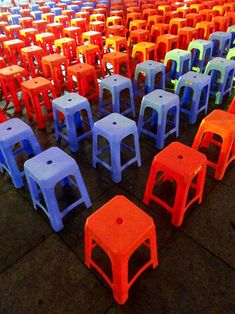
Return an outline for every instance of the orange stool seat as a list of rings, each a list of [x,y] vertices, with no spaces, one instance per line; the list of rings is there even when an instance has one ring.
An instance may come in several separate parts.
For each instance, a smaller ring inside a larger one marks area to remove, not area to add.
[[[196,40],[198,37],[198,32],[196,28],[189,27],[185,27],[180,29],[178,34],[179,40],[179,48],[185,50],[187,50],[189,44],[192,40]]]
[[[10,102],[12,102],[16,112],[18,112],[22,110],[21,106],[21,102],[18,96],[18,92],[22,91],[19,87],[21,83],[23,81],[28,79],[28,75],[25,69],[17,65],[12,65],[7,67],[0,69],[0,80],[1,86],[6,104],[4,109],[11,109],[11,107],[9,107]]]
[[[121,25],[111,25],[113,26],[108,26],[107,29],[107,37],[111,36],[109,35],[118,36],[126,36],[126,30],[125,26]]]
[[[44,33],[46,30],[47,22],[44,20],[35,20],[37,21],[33,21],[33,24],[32,22],[34,29],[35,27],[38,31],[38,33]]]
[[[68,37],[74,39],[76,43],[76,45],[80,45],[81,43],[81,29],[79,27],[71,26],[69,27],[67,27],[63,29],[63,35],[64,37]]]
[[[11,39],[13,40],[4,41],[3,45],[5,50],[6,58],[7,62],[9,65],[16,64],[20,61],[21,63],[21,56],[20,51],[25,45],[25,44],[22,40],[16,39]]]
[[[115,52],[116,51],[120,51],[119,52],[124,50],[125,51],[128,53],[128,49],[127,40],[125,37],[117,36],[111,36],[113,37],[108,37],[106,40],[105,47],[106,45],[106,51],[110,52],[110,48],[113,48]]]
[[[24,41],[26,46],[30,46],[32,44],[36,45],[36,34],[38,33],[37,29],[33,28],[28,28],[24,29],[21,29],[20,31],[20,35],[21,37]]]
[[[89,22],[89,30],[92,31],[96,31],[101,33],[103,37],[104,36],[105,36],[106,31],[106,27],[105,22],[99,21],[95,21],[93,22]]]
[[[5,33],[8,39],[14,39],[18,38],[19,40],[20,36],[19,30],[22,29],[21,26],[17,25],[7,25],[5,28]]]
[[[175,35],[177,35],[180,29],[187,26],[187,20],[182,18],[175,18],[170,20],[169,29],[170,34]]]
[[[198,38],[201,39],[206,39],[206,41],[209,37],[212,32],[213,34],[214,24],[213,22],[209,22],[203,21],[201,22],[200,22],[196,24],[196,28],[198,31]]]
[[[89,99],[98,97],[99,95],[99,90],[96,71],[94,66],[84,63],[80,63],[75,65],[67,67],[68,87],[68,91],[71,92],[77,92],[81,95]],[[77,78],[76,79],[76,84],[73,80],[73,77]]]
[[[51,93],[53,98],[56,98],[56,94],[54,88],[49,80],[42,77],[38,77],[21,83],[21,87],[25,103],[27,115],[29,120],[35,120],[39,128],[46,128],[45,120],[52,117],[52,107],[51,100],[49,94]],[[42,108],[46,108],[46,112],[47,113],[43,114]]]
[[[51,23],[47,24],[46,28],[47,32],[52,33],[54,35],[54,39],[58,39],[62,37],[63,26],[62,23],[54,22],[56,23]]]
[[[211,143],[220,148],[219,155],[216,162],[209,160],[207,162],[208,166],[213,168],[215,170],[214,177],[218,180],[222,180],[222,179],[229,164],[235,160],[235,115],[231,113],[220,110],[214,110],[208,115],[203,119],[199,127],[192,146],[195,149],[206,148],[208,152],[211,148]],[[218,141],[218,135],[222,140],[222,142]],[[217,138],[214,137],[217,135]]]
[[[131,21],[129,27],[129,31],[131,32],[132,30],[139,29],[146,29],[147,23],[145,20],[133,20],[135,21]]]
[[[151,34],[150,32],[151,40],[152,42],[156,42],[158,37],[158,36],[166,34],[168,34],[169,28],[169,24],[161,23],[160,23],[153,25],[151,28]]]
[[[147,22],[147,27],[150,31],[151,29],[152,26],[157,24],[159,23],[163,23],[163,16],[159,15],[152,15],[148,17]]]
[[[204,9],[200,11],[201,21],[205,21],[209,22],[212,21],[213,13],[214,12],[210,9]]]
[[[60,16],[55,16],[54,21],[54,23],[58,23],[62,24],[63,28],[68,27],[69,25],[69,21],[70,21],[68,16],[66,15],[58,15]]]
[[[54,52],[54,46],[53,48],[55,38],[53,33],[46,32],[44,33],[36,34],[36,40],[37,44],[41,46],[42,47],[45,54],[55,53]]]
[[[63,38],[55,40],[54,44],[58,53],[62,53],[62,55],[66,57],[68,61],[68,64],[71,65],[74,63],[77,63],[76,54],[76,44],[75,40],[71,38],[66,37],[64,38]]]
[[[190,13],[186,15],[187,25],[189,27],[195,27],[197,23],[201,21],[202,19],[202,15],[198,13]]]
[[[151,265],[155,269],[158,264],[155,226],[152,218],[139,208],[133,203],[123,196],[117,195],[99,209],[86,220],[85,229],[85,263],[88,268],[94,267],[103,277],[113,291],[113,297],[118,303],[123,304],[128,298],[128,291],[130,287],[144,270]],[[128,277],[128,262],[133,253],[143,244],[149,248],[150,254],[150,259],[145,265],[140,268],[130,281]],[[92,250],[97,246],[104,250],[110,259],[112,270],[112,281],[97,263],[92,258]]]
[[[106,71],[110,72],[110,68],[109,70],[107,66],[109,64],[111,64],[113,69],[113,74],[118,74],[129,77],[130,78],[131,77],[131,73],[130,68],[129,59],[128,55],[122,52],[114,52],[110,53],[104,54],[103,59],[103,66]]]
[[[157,57],[158,61],[163,62],[164,62],[164,60],[166,52],[167,52],[174,49],[178,47],[178,36],[169,34],[163,34],[165,35],[160,35],[157,39]]]
[[[136,44],[140,42],[148,42],[149,38],[149,34],[150,35],[148,30],[141,29],[137,29],[132,31],[131,30],[128,42],[129,47],[132,48],[134,44]]]
[[[29,46],[31,47],[26,47],[21,49],[22,64],[29,74],[34,78],[40,75],[42,75],[42,65],[41,61],[43,54],[43,50],[41,47],[37,46]]]
[[[173,142],[154,157],[150,171],[144,195],[143,202],[147,205],[149,205],[150,199],[167,209],[172,215],[172,224],[178,227],[182,224],[186,210],[191,205],[198,200],[200,205],[202,200],[207,164],[207,160],[205,155],[179,142]],[[169,181],[176,184],[176,192],[173,204],[170,204],[163,199],[158,191],[154,193],[154,189],[157,185],[159,186],[165,181]],[[189,192],[194,189],[194,195],[189,201]]]
[[[67,58],[56,53],[47,56],[43,56],[42,59],[42,67],[43,75],[44,77],[53,81],[53,86],[55,87],[56,93],[59,96],[61,93],[66,84],[66,76],[68,64]]]
[[[179,12],[175,11],[169,11],[165,13],[163,17],[163,23],[168,24],[169,24],[171,19],[179,18]]]
[[[33,24],[32,26],[33,18],[29,17],[22,17],[24,18],[20,18],[19,21],[21,27],[25,29],[26,28],[32,28]]]

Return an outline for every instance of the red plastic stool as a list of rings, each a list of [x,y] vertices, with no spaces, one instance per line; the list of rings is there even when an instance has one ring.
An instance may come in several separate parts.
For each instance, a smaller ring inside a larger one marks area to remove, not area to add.
[[[158,264],[155,226],[152,218],[139,208],[133,203],[123,196],[117,195],[88,218],[85,225],[85,263],[88,268],[94,267],[103,277],[113,291],[113,297],[119,304],[123,304],[128,298],[128,290],[142,272],[150,266],[156,268]],[[132,255],[143,243],[150,251],[150,259],[145,265],[141,267],[130,281],[128,279],[128,261]],[[104,250],[111,260],[112,274],[112,281],[97,263],[92,259],[92,250],[97,246]]]
[[[42,5],[44,6],[40,6],[39,9],[39,11],[42,11],[44,15],[45,14],[50,13],[50,9],[51,11],[50,7],[46,6]]]
[[[93,22],[89,22],[89,27],[88,27],[90,31],[94,31],[101,32],[102,36],[105,36],[106,32],[106,29],[105,22],[99,21],[95,21]]]
[[[200,22],[196,24],[196,28],[198,31],[198,38],[201,39],[206,39],[206,41],[209,37],[212,32],[213,34],[214,24],[213,22],[209,22],[203,21],[204,22]]]
[[[175,18],[170,20],[169,33],[173,35],[177,35],[180,29],[187,26],[187,20],[182,18]]]
[[[92,31],[87,31],[89,32],[84,32],[82,35],[82,39],[83,43],[87,42],[94,45],[98,46],[101,52],[102,55],[104,51],[103,39],[102,38],[102,34],[100,32]]]
[[[46,29],[46,31],[53,34],[54,35],[54,39],[58,39],[62,37],[63,26],[62,23],[60,23],[54,22],[56,23],[51,23],[47,24]]]
[[[124,36],[125,38],[126,34],[126,31],[127,33],[125,26],[121,25],[111,25],[113,26],[108,26],[107,29],[107,37],[111,36],[109,35],[118,36]]]
[[[179,40],[179,48],[185,50],[187,50],[189,44],[192,40],[196,40],[198,37],[198,32],[196,28],[189,27],[185,27],[180,29],[178,34]]]
[[[203,193],[207,164],[207,160],[205,155],[179,142],[173,142],[154,157],[147,183],[143,200],[146,205],[149,205],[150,200],[152,200],[164,207],[172,214],[172,224],[178,227],[183,223],[184,215],[189,206],[197,200],[201,203]],[[160,198],[159,191],[157,195],[153,192],[156,185],[165,181],[175,182],[176,186],[176,193],[173,206],[171,206],[164,200]],[[188,197],[190,189],[195,190],[194,195],[188,202]]]
[[[61,95],[62,89],[65,87],[66,83],[66,76],[68,64],[67,58],[56,53],[46,56],[42,57],[42,70],[44,75],[43,76],[48,79],[53,80],[53,85],[55,88],[57,96]],[[65,74],[62,73],[65,72]]]
[[[181,18],[185,18],[187,14],[189,14],[191,11],[192,10],[188,7],[182,6],[184,7],[180,7],[175,10],[178,12],[179,12],[179,17]]]
[[[157,39],[157,58],[160,62],[164,62],[165,54],[169,51],[178,48],[178,36],[169,34],[163,34],[165,35],[160,35]]]
[[[86,32],[87,24],[87,23],[86,19],[82,18],[74,18],[76,19],[72,19],[70,22],[70,26],[80,27],[78,28],[80,28],[82,33],[85,32]]]
[[[29,17],[23,17],[25,18],[20,18],[19,21],[20,25],[23,29],[27,28],[31,28],[33,27],[32,22],[33,22],[33,18]]]
[[[21,49],[22,64],[29,74],[34,78],[40,75],[42,75],[42,62],[41,64],[42,57],[44,54],[43,50],[41,47],[37,46],[29,46],[31,47],[26,47]]]
[[[190,13],[186,15],[187,25],[189,27],[195,27],[197,23],[201,21],[202,19],[202,15],[198,13]]]
[[[37,44],[41,46],[45,54],[53,54],[54,52],[54,46],[53,48],[55,38],[53,33],[45,32],[46,33],[41,33],[36,35],[36,40]]]
[[[62,10],[61,14],[68,17],[68,20],[71,21],[71,19],[75,16],[75,12],[72,10],[65,9],[67,10]]]
[[[4,56],[5,52],[4,54],[4,47],[3,43],[8,40],[7,36],[3,34],[0,34],[0,56]]]
[[[149,41],[149,37],[150,35],[148,30],[141,29],[138,29],[131,31],[130,34],[128,41],[128,44],[131,49],[135,43],[136,44],[142,42],[147,42]]]
[[[54,20],[55,14],[51,13],[46,13],[42,14],[41,18],[47,22],[49,24],[50,23],[54,23]]]
[[[148,20],[149,17],[155,15],[157,15],[157,10],[152,8],[146,8],[148,9],[144,9],[142,12],[143,19]]]
[[[226,112],[221,110],[214,110],[202,120],[192,146],[193,148],[199,150],[202,146],[209,150],[210,143],[220,147],[220,152],[218,157],[217,162],[207,161],[209,167],[212,167],[215,171],[214,177],[218,180],[222,180],[222,179],[229,164],[235,160],[235,115],[230,112]],[[222,140],[221,142],[214,138],[215,135],[219,136]]]
[[[105,22],[105,15],[103,14],[94,14],[90,15],[90,22],[96,21],[100,21]]]
[[[33,21],[33,23],[32,23],[34,28],[38,30],[38,33],[44,33],[46,30],[47,22],[44,20],[35,20],[37,21]]]
[[[205,21],[209,22],[212,21],[213,13],[214,12],[210,9],[204,9],[200,11],[201,19],[201,21]]]
[[[55,40],[54,44],[58,53],[60,53],[67,58],[69,66],[70,65],[71,65],[78,62],[78,61],[76,58],[76,44],[75,40],[71,38],[70,38],[67,37],[63,38]]]
[[[75,20],[77,18],[81,18],[86,20],[86,24],[89,23],[90,17],[90,16],[89,12],[77,12],[75,15]]]
[[[16,39],[11,39],[13,40],[4,41],[4,44],[3,42],[7,62],[9,65],[16,64],[20,61],[21,63],[21,53],[20,55],[21,47],[22,49],[25,45],[25,44],[22,40]]]
[[[27,28],[25,29],[21,29],[20,32],[21,38],[25,43],[26,46],[30,46],[31,44],[36,45],[36,34],[38,33],[37,29],[33,28]]]
[[[54,88],[49,80],[42,77],[37,77],[22,83],[21,86],[25,103],[27,115],[29,120],[35,120],[39,128],[46,128],[45,120],[52,117],[52,107],[51,100],[49,94],[51,93],[52,97],[55,98],[57,97]],[[46,108],[46,112],[47,113],[43,114],[42,107]]]
[[[136,29],[146,29],[147,25],[147,22],[144,20],[133,20],[135,21],[131,21],[129,26],[129,30],[130,32]]]
[[[0,34],[5,34],[5,27],[8,26],[8,23],[4,21],[1,21],[1,18],[0,21]]]
[[[113,74],[118,74],[129,77],[130,78],[131,77],[131,73],[129,61],[129,57],[127,54],[120,52],[111,52],[113,53],[108,53],[103,56],[103,63],[104,71],[110,72],[110,69],[106,66],[109,64],[111,64],[113,69]]]
[[[168,34],[169,28],[169,24],[162,23],[158,23],[158,24],[152,26],[151,31],[150,38],[151,36],[151,41],[156,43],[158,36],[166,34]]]
[[[0,107],[0,123],[1,123],[7,120],[2,109]]]
[[[67,67],[68,88],[68,92],[78,92],[80,96],[81,95],[89,99],[96,98],[99,96],[99,90],[96,71],[94,66],[84,63],[80,63],[75,65]],[[76,79],[76,84],[73,78],[74,76]]]
[[[228,110],[228,112],[235,114],[235,95],[232,101]]]
[[[79,27],[69,26],[71,27],[67,27],[63,29],[63,37],[67,37],[71,38],[75,40],[77,46],[81,44],[81,29]]]
[[[23,81],[28,79],[28,75],[25,69],[21,67],[16,65],[11,66],[0,69],[0,80],[1,86],[6,103],[5,107],[7,110],[12,108],[13,107],[9,107],[9,103],[12,102],[16,112],[20,112],[22,108],[21,107],[20,101],[18,97],[18,92],[22,91],[18,88]]]
[[[10,39],[16,39],[18,38],[19,40],[20,36],[19,30],[21,29],[21,26],[17,25],[7,25],[5,28],[5,33],[9,40]]]
[[[58,15],[60,16],[55,16],[54,21],[54,23],[58,23],[62,24],[63,28],[67,27],[69,26],[69,22],[70,20],[68,16],[66,15]]]
[[[130,12],[132,13],[128,13],[126,16],[126,27],[129,28],[130,22],[135,20],[140,19],[142,18],[142,14],[139,12]]]
[[[1,56],[0,58],[0,69],[6,67],[7,66],[5,61]]]
[[[22,9],[21,11],[20,9],[20,14],[23,18],[28,17],[26,18],[30,17],[29,18],[31,17],[30,12],[31,14],[31,10],[29,9]]]
[[[229,26],[234,25],[235,23],[235,12],[226,12],[225,17],[227,17],[229,20]]]
[[[229,26],[229,18],[225,16],[217,16],[213,18],[212,21],[214,24],[214,28],[213,30],[214,32],[219,31],[226,32]]]
[[[151,15],[150,17],[149,15],[147,22],[147,26],[148,30],[151,30],[151,28],[154,24],[155,25],[159,23],[163,23],[163,18],[164,20],[163,16],[159,15]]]

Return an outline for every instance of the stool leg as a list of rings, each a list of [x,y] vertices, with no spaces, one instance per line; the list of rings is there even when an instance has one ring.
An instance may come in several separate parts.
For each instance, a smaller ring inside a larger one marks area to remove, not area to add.
[[[21,174],[15,160],[13,153],[11,149],[6,149],[2,152],[3,154],[3,156],[12,179],[13,183],[16,188],[20,188],[24,186],[23,180],[22,179]]]
[[[121,155],[120,157],[121,151],[121,147],[120,143],[115,142],[117,143],[112,143],[110,144],[111,158],[111,171],[112,179],[115,183],[119,183],[120,182],[122,178],[121,167]]]
[[[135,146],[136,158],[138,166],[139,167],[141,167],[141,163],[142,165],[141,160],[140,150],[139,143],[138,132],[136,129],[136,132],[134,134],[134,142]]]
[[[150,171],[149,176],[147,182],[145,191],[143,201],[144,204],[149,205],[149,202],[151,198],[153,189],[155,184],[155,180],[157,172],[157,170],[153,168],[153,166],[152,165]]]
[[[175,196],[174,208],[172,214],[172,221],[171,219],[172,224],[178,227],[179,226],[182,224],[185,212],[185,208],[188,195],[188,193],[190,185],[183,182],[178,182],[177,185],[176,198]]]
[[[86,266],[90,269],[91,265],[92,247],[92,238],[88,228],[86,224],[85,227],[85,262]]]
[[[85,185],[81,174],[78,168],[77,167],[76,175],[75,175],[77,186],[79,189],[81,194],[81,198],[84,202],[87,208],[91,207],[91,201],[89,196]]]
[[[223,141],[220,152],[219,157],[215,171],[215,173],[214,177],[218,180],[222,180],[223,177],[225,172],[228,165],[229,157],[232,150],[233,144],[234,139],[226,138]]]
[[[128,297],[128,260],[125,259],[118,256],[116,256],[112,261],[113,284],[113,295],[115,300],[120,304],[124,304]]]
[[[25,174],[28,185],[30,192],[31,197],[33,204],[33,206],[35,210],[37,209],[36,205],[40,203],[39,189],[38,188],[36,184],[29,174],[28,173],[26,168],[25,170]]]
[[[155,269],[158,265],[157,247],[157,246],[155,225],[153,225],[149,233],[150,233],[149,237],[150,245],[150,249],[152,265],[153,269]]]

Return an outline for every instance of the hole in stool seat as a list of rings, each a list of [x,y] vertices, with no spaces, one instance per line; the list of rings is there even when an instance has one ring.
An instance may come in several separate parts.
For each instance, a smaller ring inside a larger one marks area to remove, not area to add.
[[[111,123],[114,125],[115,125],[118,123],[116,122]]]
[[[12,128],[13,127],[9,127],[5,130],[11,130]]]
[[[123,219],[119,217],[119,218],[116,219],[116,223],[119,224],[123,224]]]
[[[72,101],[72,99],[68,99],[68,101]]]
[[[182,155],[178,155],[178,159],[183,159],[183,156]]]
[[[48,166],[50,164],[52,164],[52,162],[54,161],[51,160],[47,161]]]

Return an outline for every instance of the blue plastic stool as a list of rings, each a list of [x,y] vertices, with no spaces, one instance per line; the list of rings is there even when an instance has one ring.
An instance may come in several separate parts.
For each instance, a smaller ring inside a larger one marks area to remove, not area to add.
[[[212,33],[209,38],[213,43],[213,47],[212,54],[213,57],[226,57],[227,54],[230,48],[232,37],[231,33],[218,31],[213,33]]]
[[[87,208],[91,207],[91,202],[78,166],[75,160],[67,154],[57,147],[52,147],[25,162],[24,167],[25,173],[31,196],[34,208],[39,207],[43,210],[50,220],[52,227],[55,231],[60,231],[63,227],[62,219],[66,214],[79,205],[84,202]],[[60,211],[57,199],[55,193],[55,187],[59,182],[62,187],[66,185],[73,185],[79,190],[81,197],[64,209]],[[42,202],[42,196],[44,197],[45,205]]]
[[[168,52],[167,52],[165,56],[164,63],[166,67],[167,70],[168,66],[168,62],[171,61],[170,71],[166,75],[166,81],[175,85],[180,76],[189,71],[191,63],[191,52],[180,49],[174,49]]]
[[[65,95],[55,99],[52,101],[55,130],[56,138],[58,140],[61,138],[65,139],[69,144],[72,152],[78,152],[79,142],[82,140],[92,134],[92,130],[94,122],[89,102],[86,98],[79,95],[75,93],[69,93]],[[82,110],[86,111],[88,119],[88,122],[81,118],[81,112]],[[63,113],[64,117],[64,120],[61,124],[59,117],[59,113]],[[84,131],[80,134],[77,134],[77,129]],[[65,128],[67,130],[66,134],[62,132]]]
[[[230,45],[230,49],[231,48],[235,47],[235,25],[232,25],[228,27],[227,32],[228,32],[230,33],[232,37]]]
[[[165,67],[163,63],[158,62],[150,60],[149,61],[145,61],[141,63],[137,64],[135,71],[134,80],[134,94],[136,95],[143,96],[151,92],[155,89],[159,88],[161,89],[165,89]],[[139,84],[138,80],[140,73],[143,73],[145,77],[144,84]],[[157,74],[159,77],[159,83],[155,83],[156,78]],[[144,89],[144,93],[140,91]]]
[[[15,156],[24,151],[28,157],[36,155],[41,152],[41,149],[37,139],[30,127],[18,118],[13,118],[0,124],[0,168],[3,172],[4,170],[8,172],[12,179],[13,183],[16,188],[20,188],[24,186],[22,177],[24,176],[24,171],[20,171],[15,160]],[[20,148],[14,149],[16,144],[20,144]]]
[[[122,76],[117,74],[110,76],[101,80],[100,84],[99,95],[99,117],[100,117],[106,114],[106,115],[112,113],[107,109],[106,108],[111,106],[112,108],[112,112],[120,113],[123,115],[127,115],[128,113],[132,113],[133,117],[135,116],[135,105],[134,100],[133,89],[131,79]],[[126,90],[124,89],[128,89],[130,94],[130,102],[124,101],[120,96],[121,91]],[[103,90],[107,90],[111,93],[112,97],[112,101],[110,102],[104,102],[103,95]],[[121,106],[125,104],[126,109],[121,112]]]
[[[198,73],[191,71],[181,76],[178,82],[176,89],[176,94],[178,94],[180,98],[180,111],[189,116],[189,123],[192,124],[196,122],[198,114],[203,111],[207,113],[208,102],[210,89],[211,79],[209,75]],[[184,88],[182,95],[181,94],[181,89]]]
[[[177,138],[179,134],[179,99],[178,95],[173,94],[160,89],[157,89],[142,98],[138,124],[138,130],[139,134],[143,133],[155,139],[155,144],[156,148],[160,149],[164,148],[165,140],[170,134],[176,133]],[[147,108],[151,108],[153,112],[152,116],[144,120],[145,111]],[[155,128],[155,132],[152,131],[151,128]],[[150,126],[150,129],[144,128]],[[171,119],[168,118],[171,117]]]
[[[213,44],[211,41],[198,39],[200,40],[195,40],[191,41],[188,47],[188,51],[191,51],[192,54],[191,63],[190,69],[202,73],[204,70],[208,61],[211,60],[212,54]]]
[[[56,3],[54,2],[46,2],[45,5],[49,6],[51,9],[56,7]]]
[[[224,96],[226,95],[230,96],[233,83],[233,80],[235,72],[235,61],[226,59],[217,57],[217,58],[212,59],[207,65],[205,70],[205,74],[207,74],[211,76],[211,82],[210,95],[215,96],[215,104],[221,104]]]
[[[35,19],[33,20],[41,20],[41,17],[43,13],[43,11],[33,11],[31,13],[30,11],[30,15]]]
[[[20,11],[22,9],[19,7],[11,7],[10,9],[10,13],[14,15],[20,15]]]
[[[53,13],[57,16],[61,15],[62,9],[63,8],[58,8],[56,7],[51,9],[51,13]]]
[[[69,0],[60,0],[60,2],[66,4],[66,5],[70,5],[71,3],[71,1]]]
[[[39,5],[37,4],[30,4],[29,7],[31,10],[32,11],[38,11],[39,9]]]
[[[73,10],[75,13],[79,12],[80,7],[78,6],[80,5],[70,5],[66,8],[69,10]]]
[[[95,8],[96,6],[97,5],[93,2],[83,2],[82,5],[82,7],[91,7]]]
[[[96,167],[96,164],[99,163],[111,172],[112,180],[116,183],[120,182],[122,177],[122,171],[132,164],[137,161],[138,167],[142,166],[141,165],[141,161],[139,145],[138,134],[138,130],[135,122],[132,120],[117,113],[113,113],[98,121],[94,124],[93,131],[93,167]],[[121,162],[121,152],[123,148],[129,151],[134,152],[135,156],[122,165]],[[110,150],[111,161],[110,165],[105,161],[104,161],[98,156],[108,150]],[[134,148],[122,142],[128,135],[133,135],[134,139]],[[106,145],[99,149],[98,142],[98,137],[103,137],[108,141],[109,145]]]
[[[18,14],[12,14],[14,15],[9,15],[8,17],[8,21],[10,25],[14,25],[15,24],[19,25],[19,19],[23,17],[22,16]]]

